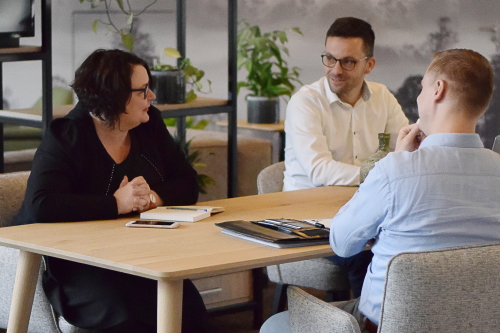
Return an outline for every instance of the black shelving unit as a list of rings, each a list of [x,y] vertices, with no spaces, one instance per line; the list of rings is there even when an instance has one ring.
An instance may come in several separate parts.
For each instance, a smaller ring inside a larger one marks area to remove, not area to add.
[[[42,13],[41,17],[42,43],[41,47],[27,47],[0,49],[0,172],[4,172],[3,124],[13,124],[41,128],[44,132],[53,117],[52,92],[52,62],[51,39],[51,0],[41,0]],[[207,103],[196,103],[184,105],[158,105],[163,117],[167,118],[174,117],[178,118],[177,130],[180,136],[185,138],[186,125],[185,120],[186,116],[227,113],[228,121],[228,197],[235,197],[237,193],[237,63],[236,55],[237,15],[237,0],[228,0],[228,99],[222,104],[219,100],[214,103],[208,99],[204,99]],[[30,60],[42,60],[42,92],[43,102],[42,115],[36,115],[36,111],[12,112],[1,111],[3,107],[2,62],[27,61]],[[177,47],[182,55],[186,56],[186,9],[185,0],[177,0]]]
[[[8,48],[0,49],[0,110],[3,110],[3,63],[8,62],[29,61],[38,60],[42,62],[42,118],[34,116],[10,113],[6,114],[4,113],[0,114],[0,173],[4,173],[4,155],[3,124],[9,124],[22,125],[41,128],[43,133],[52,119],[52,53],[51,20],[51,0],[41,0],[41,47],[25,46],[21,46],[17,48]]]
[[[186,108],[175,110],[163,110],[161,105],[156,105],[160,109],[164,118],[177,117],[177,133],[184,142],[186,129],[185,117],[190,116],[225,113],[228,115],[228,198],[235,197],[237,193],[237,110],[237,29],[238,25],[237,10],[237,0],[228,0],[228,65],[228,94],[227,103],[220,105],[200,106],[192,108]],[[177,22],[177,48],[182,57],[177,60],[179,64],[186,55],[186,0],[177,0],[176,4]]]
[[[60,117],[72,109],[68,106],[52,108],[52,79],[51,0],[41,0],[41,22],[42,42],[40,47],[22,46],[18,48],[0,49],[0,173],[4,173],[4,149],[3,124],[10,124],[41,128],[44,133],[55,114]],[[180,136],[185,138],[186,127],[185,116],[191,116],[226,113],[228,118],[228,197],[235,197],[237,193],[237,77],[237,0],[228,0],[228,63],[227,100],[206,98],[199,97],[196,101],[190,103],[178,105],[156,105],[160,110],[164,118],[178,118],[177,129]],[[27,61],[38,60],[42,62],[42,113],[40,117],[38,110],[21,110],[7,111],[3,110],[3,103],[2,64],[6,62]],[[242,304],[237,304],[211,311],[214,314],[222,314],[249,309],[254,309],[254,327],[259,327],[262,322],[262,293],[263,277],[262,269],[253,269],[253,300]],[[185,0],[177,0],[177,47],[182,56],[186,57],[186,7]]]
[[[228,198],[235,197],[237,193],[237,98],[237,31],[238,25],[237,4],[237,0],[228,0],[228,65],[228,100],[220,104],[220,100],[215,103],[220,105],[215,105],[182,109],[183,110],[162,110],[162,105],[157,105],[165,118],[177,117],[177,132],[184,136],[186,129],[185,116],[191,116],[211,114],[227,113],[228,119]],[[213,315],[222,315],[247,310],[253,310],[253,325],[255,329],[259,328],[263,321],[263,287],[265,278],[262,268],[252,269],[253,293],[252,301],[227,306],[210,310],[209,313]],[[177,0],[177,49],[184,58],[186,55],[186,9],[185,0]],[[182,56],[178,61],[182,61]],[[210,103],[210,99],[206,99]],[[185,136],[181,138],[185,140]]]

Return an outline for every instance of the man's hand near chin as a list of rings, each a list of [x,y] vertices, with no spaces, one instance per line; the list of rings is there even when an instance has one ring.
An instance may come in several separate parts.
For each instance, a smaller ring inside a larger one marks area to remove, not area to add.
[[[411,152],[417,150],[419,147],[421,142],[425,139],[426,135],[420,130],[418,124],[414,123],[415,124],[408,125],[400,129],[396,144],[395,151],[407,151]]]

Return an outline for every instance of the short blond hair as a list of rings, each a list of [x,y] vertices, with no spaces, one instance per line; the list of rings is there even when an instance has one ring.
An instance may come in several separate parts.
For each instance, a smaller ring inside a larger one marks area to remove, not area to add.
[[[457,102],[469,111],[471,116],[478,117],[482,115],[486,110],[492,97],[494,81],[494,73],[492,67],[487,59],[480,54],[474,51],[466,49],[451,49],[435,53],[433,60],[429,66],[428,71],[433,72],[439,76],[443,76],[448,80],[450,88],[458,100]]]

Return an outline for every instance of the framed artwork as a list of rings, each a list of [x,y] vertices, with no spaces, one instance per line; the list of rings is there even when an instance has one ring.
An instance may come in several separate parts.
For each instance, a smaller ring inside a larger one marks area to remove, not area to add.
[[[500,87],[500,1],[484,0],[328,0],[238,0],[238,18],[260,26],[263,31],[282,30],[296,26],[302,30],[303,36],[289,35],[290,65],[301,68],[300,80],[306,85],[317,80],[324,74],[319,55],[323,52],[326,30],[337,17],[352,16],[366,20],[371,24],[376,34],[375,47],[376,66],[366,79],[385,84],[395,95],[412,123],[418,117],[416,99],[420,91],[420,81],[435,51],[451,48],[466,48],[475,50],[489,59],[496,72],[496,87]],[[206,70],[206,75],[213,83],[213,93],[207,97],[226,98],[227,66],[226,50],[227,44],[227,0],[198,0],[186,2],[188,18],[187,27],[187,56],[200,68]],[[140,16],[137,26],[138,42],[137,54],[148,60],[155,55],[160,57],[165,46],[175,46],[176,16],[174,11],[151,11]],[[96,10],[86,11],[74,11],[73,16],[73,69],[96,47],[119,47],[121,43],[115,34],[105,32],[106,27],[99,25],[97,36],[92,30],[92,24],[99,15],[105,20],[105,14]],[[491,148],[494,137],[500,133],[500,89],[496,88],[489,109],[477,126],[486,148]],[[238,118],[246,118],[246,104],[243,98],[238,97]],[[174,3],[170,0],[158,1],[157,9]],[[285,117],[286,103],[282,103],[281,118]],[[240,80],[244,73],[239,73]]]

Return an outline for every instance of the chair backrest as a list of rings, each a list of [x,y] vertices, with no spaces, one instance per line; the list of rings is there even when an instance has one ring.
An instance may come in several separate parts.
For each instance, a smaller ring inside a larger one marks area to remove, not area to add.
[[[500,135],[497,135],[494,140],[494,145],[493,143],[492,149],[493,151],[500,154]]]
[[[0,174],[0,227],[4,227],[9,225],[15,215],[21,207],[25,192],[30,171],[22,171],[18,172]]]
[[[257,178],[257,182],[258,194],[272,193],[277,192],[281,192],[283,187],[283,173],[285,169],[284,162],[278,162],[267,167],[262,170],[259,174]]]
[[[294,286],[289,286],[287,291],[288,295],[289,324],[292,333],[317,333],[321,332],[336,333],[360,333],[360,328],[353,316],[334,306],[311,295],[299,288]]]
[[[27,185],[27,180],[30,174],[30,170],[18,172],[0,174],[0,227],[8,226],[21,207]],[[9,315],[14,278],[16,274],[17,259],[19,250],[0,246],[0,327],[5,328],[7,324]],[[40,284],[40,275],[35,295],[33,309],[29,326],[28,332],[32,333],[51,332],[59,332],[52,318],[52,311],[44,294]]]
[[[396,332],[400,333],[409,332],[415,333],[424,332],[493,332],[498,331],[500,324],[500,308],[498,304],[500,300],[500,244],[493,245],[467,246],[420,252],[402,253],[393,257],[389,263],[386,278],[386,283],[379,327],[379,333]]]

